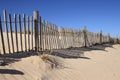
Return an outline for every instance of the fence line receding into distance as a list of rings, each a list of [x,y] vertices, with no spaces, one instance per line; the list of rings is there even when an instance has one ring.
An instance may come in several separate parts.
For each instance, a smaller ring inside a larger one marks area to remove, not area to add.
[[[64,28],[58,27],[54,24],[51,23],[44,20],[43,21],[40,15],[39,17],[39,13],[38,11],[34,11],[33,16],[26,16],[25,14],[21,15],[14,14],[14,17],[11,17],[11,14],[8,14],[8,16],[5,10],[3,11],[4,17],[3,21],[1,16],[0,19],[0,54],[7,54],[23,52],[32,51],[40,51],[56,49],[66,48],[73,47],[81,47],[85,46],[85,47],[94,45],[95,44],[100,44],[108,42],[110,42],[110,35],[103,35],[102,32],[98,33],[88,32],[85,26],[82,30],[77,30],[68,28]]]

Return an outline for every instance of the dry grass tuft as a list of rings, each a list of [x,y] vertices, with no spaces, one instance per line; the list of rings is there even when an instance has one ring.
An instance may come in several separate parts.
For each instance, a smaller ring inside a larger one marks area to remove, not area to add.
[[[44,54],[40,55],[40,57],[44,62],[49,64],[51,69],[58,68],[63,68],[63,63],[62,59],[56,56],[50,55],[51,54],[42,53]]]

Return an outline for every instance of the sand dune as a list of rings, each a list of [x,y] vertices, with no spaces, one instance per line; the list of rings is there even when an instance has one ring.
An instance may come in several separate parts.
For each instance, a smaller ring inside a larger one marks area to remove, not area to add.
[[[56,56],[50,55],[48,55],[48,61],[43,60],[41,57],[42,56],[34,56],[23,58],[21,58],[17,61],[10,63],[9,64],[9,65],[4,66],[0,66],[0,80],[119,80],[120,78],[120,45],[115,45],[107,47],[98,45],[92,48],[82,49],[76,49],[58,50],[58,54],[57,52]],[[56,66],[51,67],[51,63],[55,61],[53,60],[55,60],[59,67],[54,67]],[[77,56],[80,55],[80,57],[75,57],[75,54],[74,57],[72,55],[77,53]],[[59,53],[64,53],[62,54]],[[54,52],[56,52],[55,50]],[[68,55],[66,55],[67,53]],[[65,55],[66,57],[64,57]],[[70,56],[68,57],[66,56]],[[62,66],[59,66],[60,65]]]

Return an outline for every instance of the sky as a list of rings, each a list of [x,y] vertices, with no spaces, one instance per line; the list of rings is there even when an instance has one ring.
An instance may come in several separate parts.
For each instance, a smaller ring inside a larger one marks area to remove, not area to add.
[[[55,24],[60,27],[66,27],[76,29],[82,29],[84,25],[85,26],[86,26],[89,31],[94,32],[100,32],[102,29],[103,33],[103,34],[107,35],[109,32],[112,37],[120,36],[120,0],[0,0],[0,15],[3,16],[3,10],[6,9],[8,15],[8,13],[11,13],[13,15],[14,13],[23,15],[22,14],[24,13],[29,16],[33,16],[33,11],[37,10],[38,12],[39,10],[39,15],[42,16],[42,19],[46,19],[45,20]]]

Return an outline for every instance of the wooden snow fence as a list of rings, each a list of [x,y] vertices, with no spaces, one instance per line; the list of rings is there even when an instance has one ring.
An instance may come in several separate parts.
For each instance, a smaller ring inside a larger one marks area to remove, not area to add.
[[[85,27],[81,30],[70,29],[70,28],[59,27],[54,24],[51,23],[44,20],[43,20],[41,16],[39,16],[39,12],[38,11],[34,11],[33,13],[33,17],[31,16],[27,16],[24,14],[22,15],[18,14],[14,14],[12,18],[11,14],[7,14],[5,10],[3,12],[3,20],[1,16],[0,17],[0,54],[7,54],[23,52],[36,51],[42,51],[56,49],[60,49],[74,47],[86,47],[91,46],[96,44],[100,44],[108,42],[110,42],[110,35],[104,35],[103,36],[102,31],[98,33],[89,32]]]

